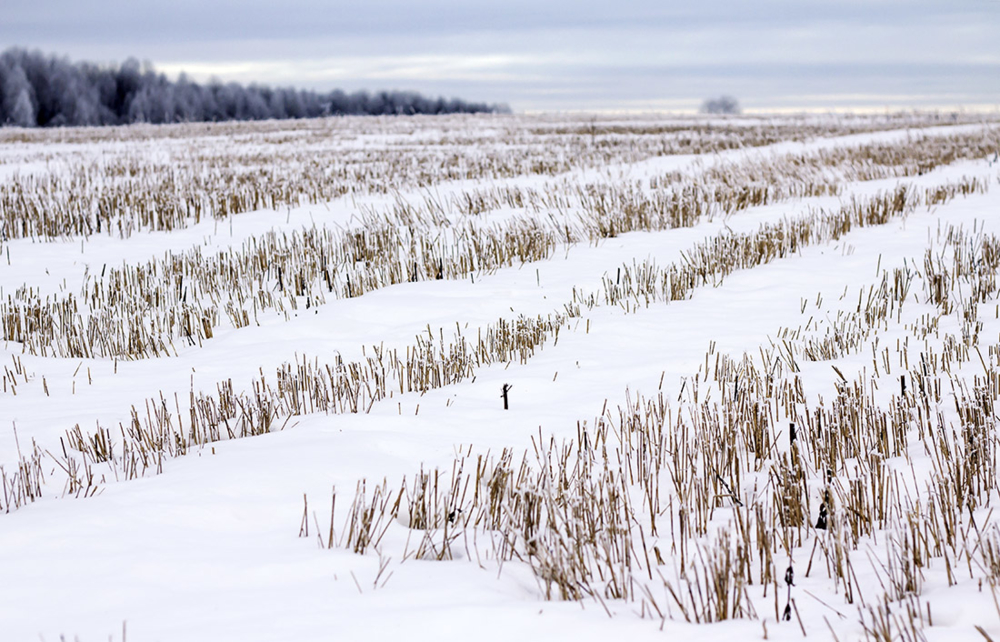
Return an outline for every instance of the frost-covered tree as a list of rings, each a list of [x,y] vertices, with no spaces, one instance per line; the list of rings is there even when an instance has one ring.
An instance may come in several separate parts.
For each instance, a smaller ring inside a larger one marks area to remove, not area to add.
[[[72,63],[67,59],[13,47],[0,54],[0,125],[32,126],[97,125],[141,122],[155,123],[298,118],[348,114],[373,114],[464,113],[508,111],[506,107],[457,100],[429,99],[412,92],[346,93],[337,89],[326,93],[253,85],[247,87],[234,83],[223,84],[215,81],[203,86],[182,75],[175,83],[156,71],[149,63],[141,64],[132,57],[119,66],[103,67],[87,63]]]
[[[0,59],[0,87],[3,93],[3,100],[0,107],[3,111],[4,116],[0,123],[23,127],[29,127],[36,125],[36,110],[32,99],[33,91],[23,70],[19,67],[7,68],[2,59]]]

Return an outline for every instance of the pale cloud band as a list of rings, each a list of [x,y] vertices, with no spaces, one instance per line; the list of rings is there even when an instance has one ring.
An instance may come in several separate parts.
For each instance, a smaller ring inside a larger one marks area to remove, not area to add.
[[[1000,103],[1000,7],[998,0],[955,0],[944,2],[886,0],[818,2],[773,0],[751,3],[733,0],[710,3],[523,1],[469,3],[440,0],[419,3],[384,0],[356,3],[293,0],[276,9],[274,3],[182,0],[148,7],[123,0],[88,2],[7,0],[0,32],[0,46],[24,45],[92,61],[121,61],[132,55],[173,76],[183,71],[196,80],[220,80],[320,89],[408,89],[475,100],[507,102],[516,109],[694,109],[704,97],[722,92],[736,94],[747,108],[795,109],[969,106],[990,109]]]

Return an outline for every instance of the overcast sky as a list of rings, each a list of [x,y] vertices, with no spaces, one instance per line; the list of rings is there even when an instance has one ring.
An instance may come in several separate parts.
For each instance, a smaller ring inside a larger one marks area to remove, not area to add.
[[[735,95],[746,109],[798,109],[968,106],[992,109],[1000,105],[1000,0],[689,0],[684,2],[636,0],[369,0],[362,2],[306,0],[163,0],[153,3],[136,0],[1,0],[0,49],[19,46],[101,63],[121,62],[132,55],[175,77],[181,70],[200,82],[210,78],[319,89],[412,89],[428,94],[507,103],[516,111],[584,109],[693,110],[704,98],[725,93]]]

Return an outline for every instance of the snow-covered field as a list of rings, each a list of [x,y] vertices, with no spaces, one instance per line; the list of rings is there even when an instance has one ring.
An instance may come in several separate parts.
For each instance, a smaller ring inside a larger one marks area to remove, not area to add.
[[[997,402],[1000,397],[1000,124],[934,115],[715,119],[574,116],[333,119],[303,122],[0,132],[0,640],[270,640],[751,639],[1000,640],[1000,551]]]

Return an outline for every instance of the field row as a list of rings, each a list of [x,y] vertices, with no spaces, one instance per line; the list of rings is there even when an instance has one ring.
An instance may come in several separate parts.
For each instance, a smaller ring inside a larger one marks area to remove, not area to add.
[[[0,510],[9,528],[0,537],[3,564],[14,586],[32,585],[32,558],[93,575],[97,604],[150,569],[183,568],[207,578],[179,599],[168,585],[149,586],[124,602],[140,636],[180,635],[177,623],[139,601],[172,604],[170,612],[198,618],[207,599],[226,617],[246,617],[247,599],[281,585],[280,613],[303,640],[331,627],[389,638],[393,623],[376,616],[418,601],[431,618],[502,605],[509,615],[486,639],[533,631],[540,600],[551,623],[593,638],[623,630],[639,637],[727,620],[742,637],[923,640],[936,633],[973,638],[997,629],[1000,538],[990,505],[999,498],[995,402],[1000,395],[1000,229],[989,216],[999,190],[997,129],[987,127],[928,135],[712,158],[678,172],[644,152],[582,161],[580,166],[641,159],[630,172],[442,187],[444,196],[357,197],[351,225],[248,231],[236,244],[146,253],[148,224],[133,227],[136,251],[125,261],[61,263],[43,277],[23,239],[14,239],[4,289],[0,420],[18,427],[0,438]],[[56,593],[59,616],[44,625],[23,614],[38,609],[32,591],[7,592],[0,611],[20,633],[108,635],[111,611]],[[532,145],[554,137],[681,138],[688,129],[623,123],[556,123],[525,135]],[[778,129],[768,144],[798,136],[864,130],[847,120],[820,130]],[[241,587],[230,570],[204,575],[209,566],[253,569]],[[59,553],[72,531],[86,554]],[[193,637],[217,637],[223,630],[207,622]],[[293,604],[309,605],[308,617],[290,618]]]

